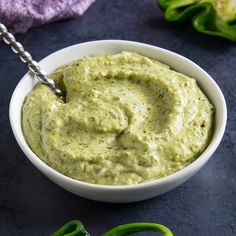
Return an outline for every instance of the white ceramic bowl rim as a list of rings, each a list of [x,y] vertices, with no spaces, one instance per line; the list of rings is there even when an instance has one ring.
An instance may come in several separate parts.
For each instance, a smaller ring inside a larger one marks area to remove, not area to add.
[[[35,166],[40,166],[53,175],[60,179],[63,179],[63,181],[71,182],[75,184],[79,184],[89,188],[90,187],[94,189],[108,189],[112,191],[116,191],[130,189],[146,188],[167,182],[173,181],[177,178],[182,175],[187,175],[195,170],[200,163],[205,159],[207,159],[207,155],[214,152],[219,144],[223,136],[226,124],[227,116],[227,110],[225,100],[223,95],[220,89],[214,80],[200,67],[196,64],[190,60],[178,54],[165,49],[150,45],[131,41],[119,40],[100,40],[98,41],[94,41],[82,43],[70,46],[55,52],[44,58],[44,59],[39,62],[42,63],[50,57],[55,56],[59,53],[75,47],[84,45],[88,46],[96,43],[99,47],[99,44],[109,43],[114,44],[121,44],[131,45],[133,44],[148,48],[155,50],[157,49],[165,53],[170,54],[181,59],[181,58],[195,66],[199,70],[209,79],[220,99],[222,103],[223,114],[218,129],[214,131],[213,137],[207,148],[204,151],[198,158],[186,167],[171,175],[155,180],[148,182],[138,184],[134,185],[116,186],[104,185],[100,185],[88,183],[73,179],[60,173],[52,168],[46,164],[39,158],[32,151],[27,144],[25,139],[22,140],[19,134],[19,131],[14,121],[14,111],[13,106],[17,99],[17,92],[21,86],[22,83],[28,78],[25,76],[30,74],[27,72],[18,84],[13,93],[10,103],[9,109],[10,121],[13,132],[19,145],[26,155]],[[21,131],[22,134],[22,128]]]

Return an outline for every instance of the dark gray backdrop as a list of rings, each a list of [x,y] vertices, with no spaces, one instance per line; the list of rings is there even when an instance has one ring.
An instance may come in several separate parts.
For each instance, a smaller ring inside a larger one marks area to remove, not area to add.
[[[190,25],[175,26],[165,22],[154,0],[133,0],[129,1],[121,0],[97,0],[93,6],[80,18],[58,22],[32,29],[26,34],[17,36],[17,38],[32,54],[38,60],[57,50],[70,45],[82,42],[101,39],[122,39],[138,41],[162,47],[184,55],[200,65],[213,77],[222,89],[227,101],[228,109],[228,120],[227,129],[222,142],[213,157],[201,171],[183,185],[168,193],[153,199],[137,203],[119,205],[99,203],[83,199],[67,192],[50,181],[39,172],[26,158],[17,145],[10,128],[8,116],[8,108],[11,95],[16,85],[27,69],[7,47],[0,41],[0,81],[0,183],[0,235],[6,236],[15,235],[34,236],[43,235],[49,235],[60,226],[71,219],[80,219],[94,236],[99,235],[110,227],[124,223],[138,221],[150,221],[162,223],[170,227],[176,235],[205,236],[210,236],[236,235],[236,162],[235,150],[236,134],[235,130],[236,122],[236,110],[235,106],[236,96],[236,44],[219,39],[204,36],[194,31]]]

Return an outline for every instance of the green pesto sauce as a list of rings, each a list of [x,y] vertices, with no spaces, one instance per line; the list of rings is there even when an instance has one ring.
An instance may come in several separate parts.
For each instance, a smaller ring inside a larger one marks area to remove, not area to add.
[[[166,65],[135,53],[125,52],[115,55],[105,55],[89,56],[59,68],[50,75],[67,94],[65,103],[59,100],[50,89],[43,85],[37,85],[28,95],[23,106],[22,117],[22,125],[24,134],[28,144],[40,159],[56,170],[72,178],[91,183],[110,185],[125,185],[136,184],[153,180],[169,175],[187,166],[199,156],[207,146],[212,133],[214,108],[198,86],[195,80],[172,70]]]

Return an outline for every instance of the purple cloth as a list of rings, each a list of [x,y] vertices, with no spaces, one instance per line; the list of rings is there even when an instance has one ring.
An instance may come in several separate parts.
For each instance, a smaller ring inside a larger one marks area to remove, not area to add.
[[[16,33],[22,33],[26,32],[29,28],[41,25],[46,23],[68,18],[79,16],[83,14],[86,10],[95,0],[0,0],[0,22],[6,25],[11,32]]]

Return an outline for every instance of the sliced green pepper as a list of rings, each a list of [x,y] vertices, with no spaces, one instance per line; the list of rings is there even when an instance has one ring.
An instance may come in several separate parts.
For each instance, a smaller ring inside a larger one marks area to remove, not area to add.
[[[154,223],[129,223],[131,224],[126,224],[115,227],[102,234],[102,236],[124,236],[139,232],[155,232],[159,233],[164,236],[173,236],[172,232],[169,229],[163,225]],[[85,229],[83,225],[80,221],[75,220],[69,222],[60,228],[59,230],[52,234],[52,236],[90,236],[90,235]]]
[[[86,230],[81,222],[77,220],[74,220],[67,223],[59,229],[59,230],[52,234],[52,236],[90,236],[90,235]]]
[[[170,22],[184,22],[192,18],[192,23],[194,28],[198,31],[205,34],[221,37],[232,41],[236,42],[236,0],[159,0],[158,3],[165,13],[164,14],[165,19]]]
[[[153,232],[157,232],[164,236],[173,236],[172,232],[166,227],[164,225],[153,223],[129,223],[131,224],[126,224],[118,226],[104,233],[102,236],[123,236],[133,234],[139,232],[149,232],[147,231]]]

